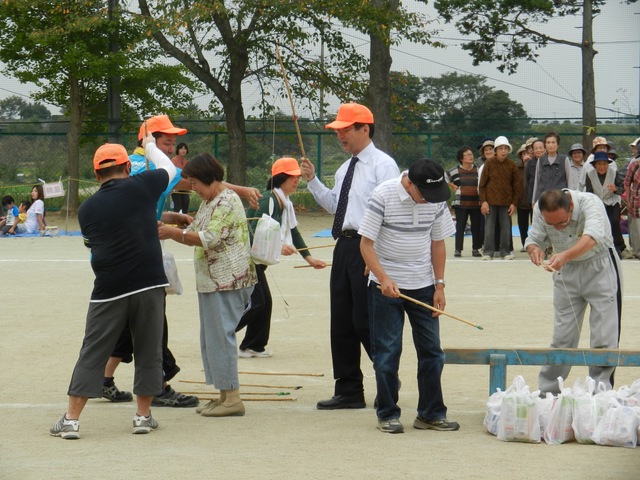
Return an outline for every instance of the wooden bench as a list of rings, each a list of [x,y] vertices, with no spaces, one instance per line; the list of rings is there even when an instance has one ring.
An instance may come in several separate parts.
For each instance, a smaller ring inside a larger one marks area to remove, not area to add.
[[[560,365],[583,366],[640,366],[640,350],[594,349],[555,349],[551,348],[509,349],[495,349],[451,348],[445,350],[445,364],[461,364],[490,365],[489,396],[499,388],[504,392],[507,384],[507,365]]]

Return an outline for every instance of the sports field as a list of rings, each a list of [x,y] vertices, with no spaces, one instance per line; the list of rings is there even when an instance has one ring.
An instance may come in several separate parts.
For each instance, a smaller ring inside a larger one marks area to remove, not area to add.
[[[0,238],[0,275],[3,293],[0,320],[0,479],[22,480],[52,478],[83,479],[202,479],[209,478],[252,479],[569,479],[637,480],[640,476],[640,450],[571,444],[560,445],[503,443],[485,432],[482,425],[488,393],[489,367],[445,365],[443,385],[450,418],[462,424],[458,432],[421,431],[411,428],[417,402],[415,356],[409,329],[405,330],[405,351],[402,361],[400,403],[406,434],[391,435],[378,432],[374,410],[375,382],[371,361],[363,359],[367,409],[346,411],[317,411],[314,404],[333,395],[329,334],[329,269],[293,268],[307,264],[299,257],[286,259],[266,271],[275,301],[270,345],[275,356],[265,359],[239,359],[241,384],[243,390],[246,403],[246,417],[203,418],[190,409],[153,408],[161,428],[148,435],[131,435],[134,403],[116,404],[100,399],[89,401],[81,419],[81,440],[67,441],[49,436],[49,428],[66,409],[66,391],[83,336],[85,315],[94,278],[81,237],[62,236],[55,238]],[[484,262],[470,256],[470,239],[461,259],[452,257],[453,239],[448,239],[447,311],[485,327],[482,331],[449,318],[441,319],[442,347],[548,347],[552,328],[551,275],[532,265],[525,254],[516,253],[516,260]],[[165,247],[175,254],[185,294],[168,297],[169,344],[183,371],[171,382],[177,391],[209,393],[207,386],[193,382],[204,380],[200,358],[198,316],[191,248],[167,241]],[[621,349],[640,349],[640,261],[623,261],[625,289]],[[330,226],[332,217],[321,214],[299,214],[300,228],[310,247],[331,244],[331,238],[312,238],[312,234]],[[538,367],[511,366],[508,371],[508,380],[520,373],[535,390]],[[618,368],[615,386],[628,385],[640,377],[640,368]],[[131,390],[133,370],[131,365],[121,365],[116,373],[116,384],[122,389]],[[317,258],[331,260],[331,247],[312,250]],[[586,374],[586,367],[574,368],[567,384]],[[65,220],[48,214],[49,223],[65,228]],[[581,347],[588,347],[588,325],[584,326]]]

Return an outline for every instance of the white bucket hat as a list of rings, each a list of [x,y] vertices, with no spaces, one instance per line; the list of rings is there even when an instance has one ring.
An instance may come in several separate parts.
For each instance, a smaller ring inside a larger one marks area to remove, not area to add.
[[[513,149],[508,140],[505,136],[499,136],[495,139],[494,144],[494,150],[501,146],[508,146],[509,150],[509,153],[511,153]]]

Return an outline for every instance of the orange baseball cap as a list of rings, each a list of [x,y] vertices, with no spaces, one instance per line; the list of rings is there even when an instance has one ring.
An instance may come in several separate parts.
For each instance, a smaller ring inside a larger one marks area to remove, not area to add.
[[[126,150],[122,145],[116,144],[108,144],[108,143],[99,147],[95,152],[93,162],[94,166],[94,170],[98,170],[103,169],[117,165],[121,165],[130,162],[130,160]]]
[[[176,135],[183,135],[187,133],[187,129],[174,127],[167,115],[157,115],[146,120],[146,132],[151,133],[160,133]],[[138,140],[142,140],[145,135],[145,125],[144,121],[139,130]]]
[[[328,129],[341,129],[349,127],[355,123],[372,124],[374,123],[374,118],[372,112],[366,107],[354,102],[341,105],[338,111],[337,116],[335,121],[325,126]]]
[[[301,170],[297,161],[295,158],[288,157],[284,157],[275,161],[272,167],[272,176],[282,173],[292,176],[301,176]]]

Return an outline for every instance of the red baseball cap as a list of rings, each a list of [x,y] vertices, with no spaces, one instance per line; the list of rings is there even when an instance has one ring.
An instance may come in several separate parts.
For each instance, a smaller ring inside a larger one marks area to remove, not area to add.
[[[355,123],[370,124],[374,124],[374,118],[372,112],[366,107],[357,103],[353,102],[351,103],[343,104],[339,109],[335,121],[325,126],[328,129],[341,129],[349,127]]]
[[[108,143],[99,147],[95,152],[93,162],[94,166],[94,170],[98,170],[103,169],[117,165],[127,164],[130,160],[126,150],[122,145],[116,144],[108,144]]]
[[[139,129],[138,140],[142,140],[145,135],[145,122],[146,124],[146,133],[160,133],[176,135],[183,135],[187,133],[187,129],[174,127],[167,115],[157,115],[146,120]]]

